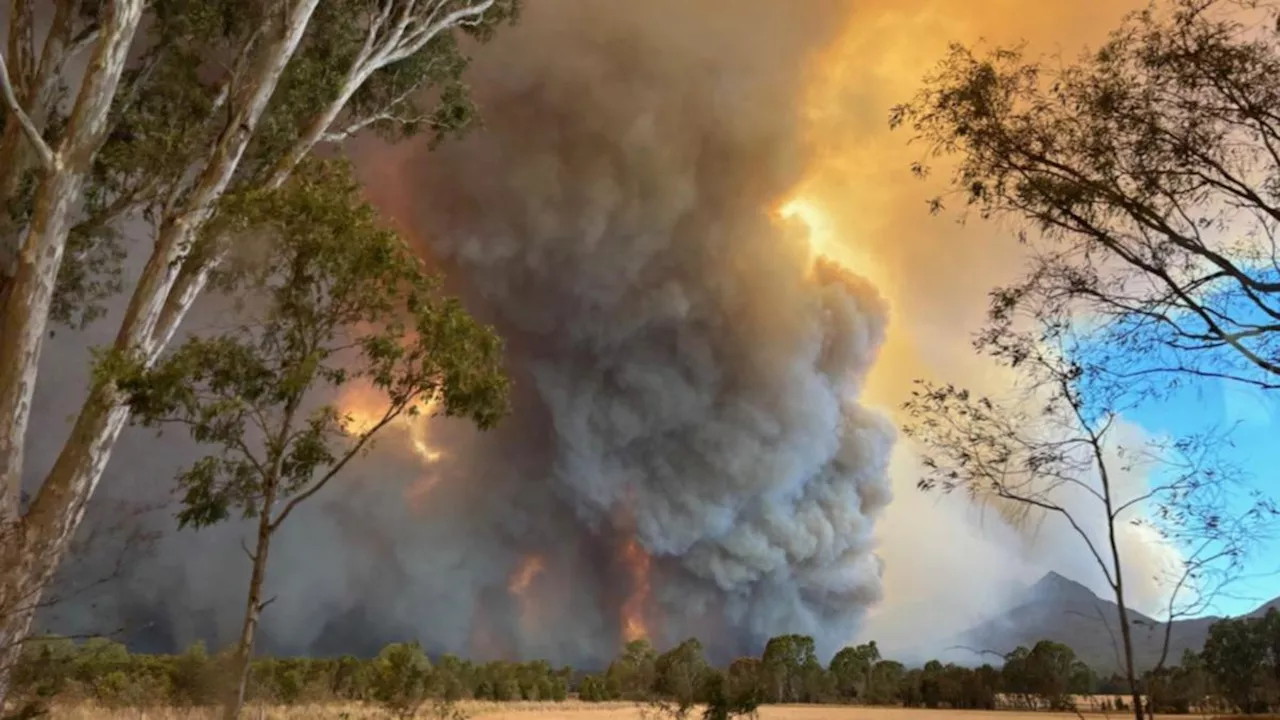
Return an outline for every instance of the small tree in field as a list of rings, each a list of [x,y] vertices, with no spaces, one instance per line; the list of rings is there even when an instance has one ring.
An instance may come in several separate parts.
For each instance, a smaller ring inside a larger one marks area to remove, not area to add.
[[[359,190],[344,164],[310,162],[284,187],[247,196],[235,216],[262,252],[228,264],[215,276],[216,287],[245,301],[240,325],[220,336],[191,338],[151,368],[120,368],[137,421],[151,425],[174,423],[187,427],[195,440],[217,448],[178,476],[184,495],[179,524],[199,528],[227,519],[234,510],[257,521],[257,535],[249,554],[252,566],[242,632],[232,663],[238,687],[227,705],[227,717],[235,717],[242,703],[259,615],[268,602],[262,597],[272,537],[298,505],[323,489],[389,422],[433,404],[445,415],[465,417],[481,428],[490,428],[506,413],[508,382],[501,368],[501,343],[490,329],[477,324],[454,299],[441,297],[437,282],[395,234],[379,226],[373,209],[359,201]],[[386,409],[371,423],[359,428],[331,404],[307,405],[351,383],[368,384],[387,397]]]
[[[905,406],[908,416],[905,433],[923,446],[926,475],[918,484],[923,491],[965,491],[977,500],[994,500],[1014,520],[1054,515],[1067,523],[1082,542],[1104,576],[1118,608],[1120,664],[1132,692],[1134,716],[1141,720],[1143,712],[1118,532],[1126,523],[1145,523],[1187,555],[1181,567],[1171,568],[1173,596],[1164,635],[1166,652],[1173,620],[1194,610],[1204,611],[1215,590],[1239,574],[1247,547],[1274,514],[1271,504],[1260,497],[1251,509],[1238,509],[1228,499],[1234,476],[1231,468],[1217,459],[1219,437],[1195,436],[1169,441],[1149,440],[1127,448],[1116,434],[1116,423],[1130,400],[1091,363],[1087,345],[1065,325],[1035,325],[1035,332],[1019,332],[1010,327],[987,336],[987,349],[1019,373],[1027,394],[1003,404],[954,386],[920,382]],[[1119,473],[1140,469],[1149,475],[1148,486],[1130,494],[1117,487]],[[1195,597],[1190,606],[1173,604],[1181,593]],[[1137,517],[1142,510],[1152,514],[1154,521]]]
[[[412,718],[428,698],[432,669],[430,662],[417,643],[396,643],[384,647],[370,665],[370,693],[373,699],[398,718]]]

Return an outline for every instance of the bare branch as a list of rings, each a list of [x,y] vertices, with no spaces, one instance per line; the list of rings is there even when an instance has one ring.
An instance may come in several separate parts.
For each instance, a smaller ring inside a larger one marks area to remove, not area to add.
[[[403,124],[423,123],[430,121],[430,114],[424,114],[416,116],[400,116],[393,111],[404,104],[410,95],[418,91],[416,86],[391,101],[382,112],[374,113],[355,121],[339,131],[326,132],[322,137],[322,141],[328,143],[337,143],[347,140],[367,128],[380,122],[395,122]]]
[[[22,107],[15,94],[14,87],[2,53],[0,53],[0,93],[3,97],[6,109],[10,114],[17,119],[27,139],[34,149],[42,167],[47,172],[54,172],[57,168],[57,159],[55,154],[43,138],[39,130],[30,117]]]

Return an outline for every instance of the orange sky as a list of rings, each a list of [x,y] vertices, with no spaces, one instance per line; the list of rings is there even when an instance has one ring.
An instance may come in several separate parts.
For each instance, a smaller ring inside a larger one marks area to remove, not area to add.
[[[1011,232],[975,220],[968,229],[957,226],[958,213],[930,216],[924,203],[939,187],[936,181],[919,181],[909,174],[909,164],[920,157],[919,147],[907,147],[908,131],[889,132],[886,122],[891,105],[909,99],[922,77],[944,55],[949,42],[1009,44],[1027,40],[1029,54],[1060,52],[1072,57],[1087,45],[1097,46],[1128,10],[1141,5],[1135,0],[913,0],[874,0],[851,3],[850,19],[840,40],[826,53],[811,75],[807,113],[814,142],[822,160],[801,192],[831,213],[835,233],[848,240],[833,254],[855,267],[862,266],[889,300],[894,313],[889,342],[869,388],[872,401],[896,405],[910,379],[940,368],[971,378],[980,371],[968,350],[968,336],[982,321],[987,291],[1017,270],[1018,260]]]
[[[851,3],[848,23],[840,38],[811,70],[806,111],[810,137],[820,159],[797,194],[824,214],[825,252],[870,277],[889,302],[892,314],[887,342],[868,382],[867,400],[886,409],[899,405],[912,379],[924,376],[974,387],[993,387],[994,371],[974,355],[969,341],[984,319],[988,290],[1014,277],[1020,263],[1012,229],[976,220],[962,228],[957,211],[931,216],[924,203],[937,192],[946,170],[923,182],[909,174],[910,162],[921,158],[919,147],[907,147],[908,131],[889,132],[886,119],[892,105],[910,99],[920,81],[953,42],[1008,45],[1026,40],[1028,55],[1061,54],[1070,58],[1101,43],[1127,12],[1143,4],[1134,0],[1089,0],[1025,2],[1017,0],[876,0]],[[885,602],[874,611],[861,636],[890,645],[924,635],[940,637],[984,616],[1015,583],[1033,580],[1044,568],[1029,556],[1025,566],[1018,561],[1020,540],[993,521],[978,525],[961,502],[920,493],[913,487],[919,476],[908,445],[900,441],[892,468],[895,499],[877,526],[884,567]],[[951,587],[949,617],[917,611],[935,601],[940,588]],[[921,617],[947,623],[936,628],[920,628]],[[1159,556],[1160,550],[1137,549],[1141,557]]]

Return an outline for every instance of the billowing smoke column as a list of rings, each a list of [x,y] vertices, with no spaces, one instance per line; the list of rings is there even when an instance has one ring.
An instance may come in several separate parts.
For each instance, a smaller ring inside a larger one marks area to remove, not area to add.
[[[719,3],[691,12],[687,3],[651,3],[633,10],[620,3],[543,3],[475,70],[485,127],[467,140],[407,160],[395,192],[420,242],[509,341],[513,371],[523,390],[504,431],[471,440],[454,472],[516,504],[531,496],[556,497],[514,541],[547,559],[546,582],[568,583],[583,599],[549,629],[562,635],[584,617],[625,614],[636,583],[624,572],[638,542],[649,564],[644,628],[659,644],[698,634],[718,655],[753,650],[770,634],[801,631],[829,646],[849,640],[863,611],[880,598],[880,567],[873,551],[873,520],[890,498],[886,468],[894,434],[889,420],[857,403],[858,390],[885,332],[886,309],[872,288],[852,274],[813,260],[803,228],[783,222],[774,212],[806,163],[796,126],[804,32],[769,38],[771,26],[797,30],[797,19],[780,15],[772,2]],[[584,557],[567,558],[565,548],[576,544]]]

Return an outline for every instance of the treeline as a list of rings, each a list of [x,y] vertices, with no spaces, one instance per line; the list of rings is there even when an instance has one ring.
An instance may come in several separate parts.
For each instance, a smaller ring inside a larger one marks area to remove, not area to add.
[[[1065,645],[1047,640],[1013,651],[999,663],[970,667],[933,660],[916,669],[883,657],[874,642],[842,649],[824,667],[810,636],[786,635],[770,639],[760,657],[742,657],[722,669],[709,664],[698,641],[692,638],[661,654],[646,640],[630,642],[604,672],[579,676],[571,667],[553,667],[548,661],[475,663],[447,654],[431,660],[416,643],[388,645],[376,658],[259,658],[253,662],[247,694],[248,702],[282,705],[351,701],[379,705],[392,714],[408,717],[425,708],[448,715],[459,700],[556,701],[574,697],[586,702],[622,701],[649,704],[680,716],[701,705],[707,717],[729,718],[771,703],[838,703],[956,709],[1074,709],[1080,695],[1108,695],[1106,709],[1127,710],[1129,689],[1120,676],[1100,677]],[[218,704],[226,693],[227,657],[208,654],[200,643],[178,655],[130,654],[123,645],[100,639],[78,644],[66,639],[44,639],[28,644],[15,674],[15,689],[30,707],[57,698],[109,706],[202,706]],[[1202,653],[1185,652],[1179,663],[1145,673],[1139,689],[1155,713],[1234,712],[1259,713],[1280,711],[1280,614],[1271,609],[1264,617],[1223,620],[1213,625]]]
[[[430,706],[436,715],[455,716],[448,708],[461,699],[507,701],[567,699],[573,670],[567,667],[554,668],[546,661],[473,663],[447,654],[432,662],[417,643],[388,644],[375,658],[254,658],[245,695],[247,702],[274,705],[301,705],[350,700],[380,706],[394,716],[411,717]],[[53,702],[90,702],[103,707],[210,707],[224,703],[230,684],[237,681],[232,653],[209,654],[201,642],[176,655],[133,654],[116,642],[96,638],[80,644],[61,638],[40,638],[29,641],[12,676],[20,715],[45,710]]]

